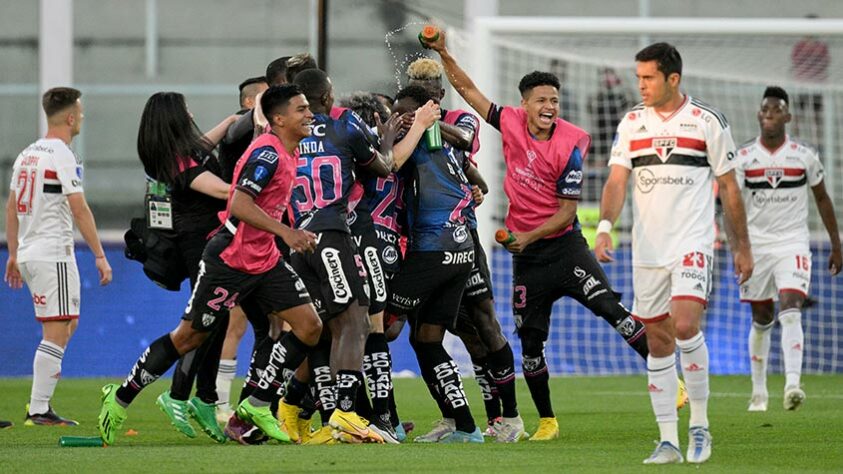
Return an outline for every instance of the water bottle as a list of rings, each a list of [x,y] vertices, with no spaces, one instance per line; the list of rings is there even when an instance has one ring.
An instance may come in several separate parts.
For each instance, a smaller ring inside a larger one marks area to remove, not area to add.
[[[101,437],[97,436],[93,437],[77,436],[61,436],[59,439],[59,447],[104,447],[105,445]]]
[[[433,125],[426,129],[425,134],[425,142],[428,150],[433,151],[441,150],[443,146],[442,141],[440,126],[437,120]]]
[[[426,48],[426,43],[434,42],[438,40],[439,36],[439,30],[436,26],[430,25],[425,25],[421,32],[418,35],[418,39],[422,46]]]
[[[495,235],[495,239],[500,245],[506,246],[514,242],[516,238],[512,232],[505,228],[501,228],[496,231]]]

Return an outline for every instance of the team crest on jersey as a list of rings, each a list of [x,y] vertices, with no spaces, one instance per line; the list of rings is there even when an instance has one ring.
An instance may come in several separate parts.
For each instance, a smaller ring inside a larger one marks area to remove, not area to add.
[[[701,109],[695,107],[695,108],[692,109],[692,112],[691,112],[694,117],[698,117],[700,116],[702,112]]]
[[[202,324],[205,328],[206,327],[210,326],[215,321],[216,317],[215,315],[207,313],[203,313],[202,316]]]
[[[468,233],[465,226],[458,226],[453,233],[453,238],[455,242],[460,243],[465,242],[468,237]]]
[[[398,252],[395,247],[390,245],[385,247],[382,252],[382,257],[384,262],[388,264],[393,264],[397,262],[398,258]]]
[[[765,177],[768,182],[773,188],[777,188],[781,181],[784,176],[784,170],[779,168],[769,168],[765,170]]]
[[[537,154],[532,150],[528,149],[526,153],[527,158],[529,163],[532,164],[533,161],[537,158]]]
[[[663,160],[667,159],[677,144],[677,138],[655,138],[652,145],[657,155]]]

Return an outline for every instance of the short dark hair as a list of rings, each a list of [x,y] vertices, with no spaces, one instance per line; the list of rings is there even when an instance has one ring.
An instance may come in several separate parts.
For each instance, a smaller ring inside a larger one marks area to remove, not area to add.
[[[74,104],[82,95],[80,91],[74,88],[68,87],[58,87],[47,90],[42,97],[42,106],[47,117],[50,117]]]
[[[279,85],[283,83],[279,80],[285,80],[286,63],[290,56],[284,56],[270,62],[266,69],[265,76],[269,85]]]
[[[256,84],[268,84],[266,78],[262,76],[255,77],[249,78],[240,83],[238,87],[239,91],[239,99],[241,107],[246,97],[247,93],[245,90],[247,87]]]
[[[662,42],[649,45],[638,52],[634,59],[639,62],[656,61],[658,70],[663,73],[666,80],[671,74],[676,73],[682,76],[682,61],[681,56],[678,51],[672,44]]]
[[[426,104],[432,97],[427,89],[419,85],[409,85],[399,91],[395,98],[395,103],[405,98],[409,98],[416,102],[420,106]]]
[[[301,53],[291,57],[287,60],[286,67],[285,76],[288,83],[292,83],[298,74],[306,70],[314,69],[318,68],[315,58],[308,53]]]
[[[548,72],[534,71],[523,76],[519,83],[518,88],[523,98],[526,93],[539,86],[548,85],[560,90],[561,85],[557,76]]]
[[[261,106],[265,116],[268,118],[277,113],[283,113],[282,109],[288,105],[291,98],[303,94],[298,86],[293,84],[280,85],[270,86],[264,93],[261,98]]]
[[[763,95],[762,100],[769,97],[781,99],[787,105],[789,105],[789,97],[786,91],[782,88],[778,86],[768,86],[765,90]]]
[[[317,101],[321,101],[322,97],[332,89],[329,77],[325,72],[318,69],[308,69],[297,74],[293,82],[311,102]]]
[[[375,112],[379,115],[382,121],[388,119],[389,112],[385,105],[374,94],[367,92],[353,92],[350,96],[340,99],[339,104],[343,107],[349,108],[361,117],[365,123],[371,127],[378,125],[374,117]]]

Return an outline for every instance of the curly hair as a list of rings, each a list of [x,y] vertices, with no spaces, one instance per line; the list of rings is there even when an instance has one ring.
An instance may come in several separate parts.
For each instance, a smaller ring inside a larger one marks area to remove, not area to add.
[[[412,62],[407,69],[407,75],[410,80],[441,80],[443,69],[442,65],[438,62],[429,58],[421,58]]]
[[[375,127],[377,124],[373,114],[377,113],[383,121],[388,118],[389,112],[381,100],[379,100],[373,93],[361,91],[356,91],[349,95],[340,99],[338,103],[342,107],[349,108],[361,117],[365,123],[371,127]]]

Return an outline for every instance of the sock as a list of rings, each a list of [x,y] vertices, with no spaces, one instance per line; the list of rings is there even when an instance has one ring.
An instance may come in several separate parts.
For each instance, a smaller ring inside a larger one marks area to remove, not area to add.
[[[425,364],[432,372],[442,398],[453,414],[457,430],[468,433],[472,433],[477,429],[472,416],[457,365],[444,348],[441,342],[431,343],[419,343],[418,354],[422,356],[420,364]]]
[[[363,385],[366,381],[364,376],[361,380],[361,386],[357,391],[357,396],[355,406],[355,412],[361,417],[369,421],[373,421],[375,414],[366,389]],[[388,422],[388,410],[385,415]]]
[[[708,427],[707,408],[709,393],[709,355],[703,334],[701,330],[698,334],[687,340],[675,340],[680,350],[680,362],[682,366],[682,371],[690,403],[690,414],[689,427],[699,426]]]
[[[549,373],[544,356],[543,348],[537,356],[522,355],[522,370],[532,398],[537,409],[538,413],[541,418],[551,418],[555,417],[552,407],[550,398],[549,379]]]
[[[346,412],[356,412],[356,406],[358,391],[362,384],[363,378],[362,372],[350,370],[338,370],[336,377],[336,402],[339,409]]]
[[[269,362],[261,373],[256,389],[249,397],[249,402],[255,406],[269,406],[277,402],[283,394],[283,388],[285,384],[285,376],[291,376],[293,371],[303,362],[309,352],[310,348],[298,339],[293,332],[289,332],[279,339],[272,348]]]
[[[487,420],[492,420],[501,416],[500,404],[499,399],[493,396],[492,392],[491,377],[487,369],[487,361],[485,357],[482,358],[472,358],[472,363],[476,381],[480,389],[487,417]]]
[[[753,322],[749,333],[748,342],[751,366],[752,394],[767,394],[766,379],[766,375],[771,342],[771,332],[774,322],[764,325]]]
[[[289,379],[284,399],[285,403],[295,406],[300,406],[303,399],[308,391],[308,384],[300,381],[294,376]]]
[[[336,402],[334,386],[334,381],[329,364],[331,344],[331,340],[324,340],[319,342],[315,350],[311,351],[309,362],[311,373],[311,383],[314,387],[315,393],[316,408],[319,410],[323,426],[327,424],[336,406]]]
[[[390,423],[389,395],[392,390],[391,362],[388,345],[384,333],[374,333],[369,335],[366,342],[363,366],[367,385],[372,404],[372,411],[374,415],[379,417],[384,421]]]
[[[390,419],[392,423],[393,428],[397,428],[400,423],[400,420],[397,411],[397,407],[395,403],[394,395],[394,391],[390,391],[389,401]]]
[[[152,383],[167,371],[180,357],[171,339],[169,334],[165,334],[150,345],[142,354],[133,367],[129,375],[122,385],[116,392],[116,397],[119,403],[125,407],[132,403],[134,399],[144,387]]]
[[[236,359],[220,359],[216,382],[217,392],[220,403],[226,410],[230,409],[230,400],[231,388],[235,375],[236,375],[237,363]]]
[[[220,324],[209,336],[206,340],[200,347],[197,356],[195,376],[196,392],[196,397],[205,403],[209,404],[216,405],[220,399],[217,389],[216,382],[218,374],[221,355],[226,333],[226,329],[228,325],[228,316],[225,316],[225,322]]]
[[[259,340],[256,339],[253,348],[252,354],[243,387],[240,394],[238,403],[250,397],[257,387],[260,376],[257,368],[264,367],[268,364],[274,341],[267,336]]]
[[[676,400],[678,393],[678,378],[675,363],[675,354],[664,357],[655,357],[651,355],[647,357],[648,380],[648,390],[650,394],[651,403],[660,431],[660,440],[669,442],[678,448],[679,444],[677,423],[678,419],[676,405]]]
[[[450,419],[454,418],[452,411],[441,395],[439,386],[431,366],[423,362],[425,359],[425,355],[423,352],[424,345],[414,341],[411,337],[411,344],[416,354],[420,369],[421,375],[432,398],[436,403],[443,418]]]
[[[35,354],[33,362],[33,378],[29,410],[29,415],[45,414],[50,408],[50,401],[53,395],[57,383],[61,376],[61,365],[64,353],[64,349],[60,346],[51,342],[45,340],[41,340]]]
[[[299,407],[300,409],[299,414],[299,418],[302,419],[310,420],[316,410],[316,403],[312,386],[308,386],[304,396],[300,402]]]
[[[492,376],[493,382],[497,389],[502,406],[502,416],[506,418],[513,418],[518,416],[516,393],[514,365],[514,357],[508,341],[502,348],[497,351],[489,353],[487,358]]]
[[[801,321],[801,310],[794,308],[779,312],[778,318],[781,325],[781,345],[783,353],[786,379],[786,386],[799,386],[802,367],[803,357],[804,336]]]
[[[646,329],[643,323],[634,319],[630,314],[614,326],[617,332],[624,338],[628,345],[636,351],[642,358],[646,360],[649,353],[647,342]]]

